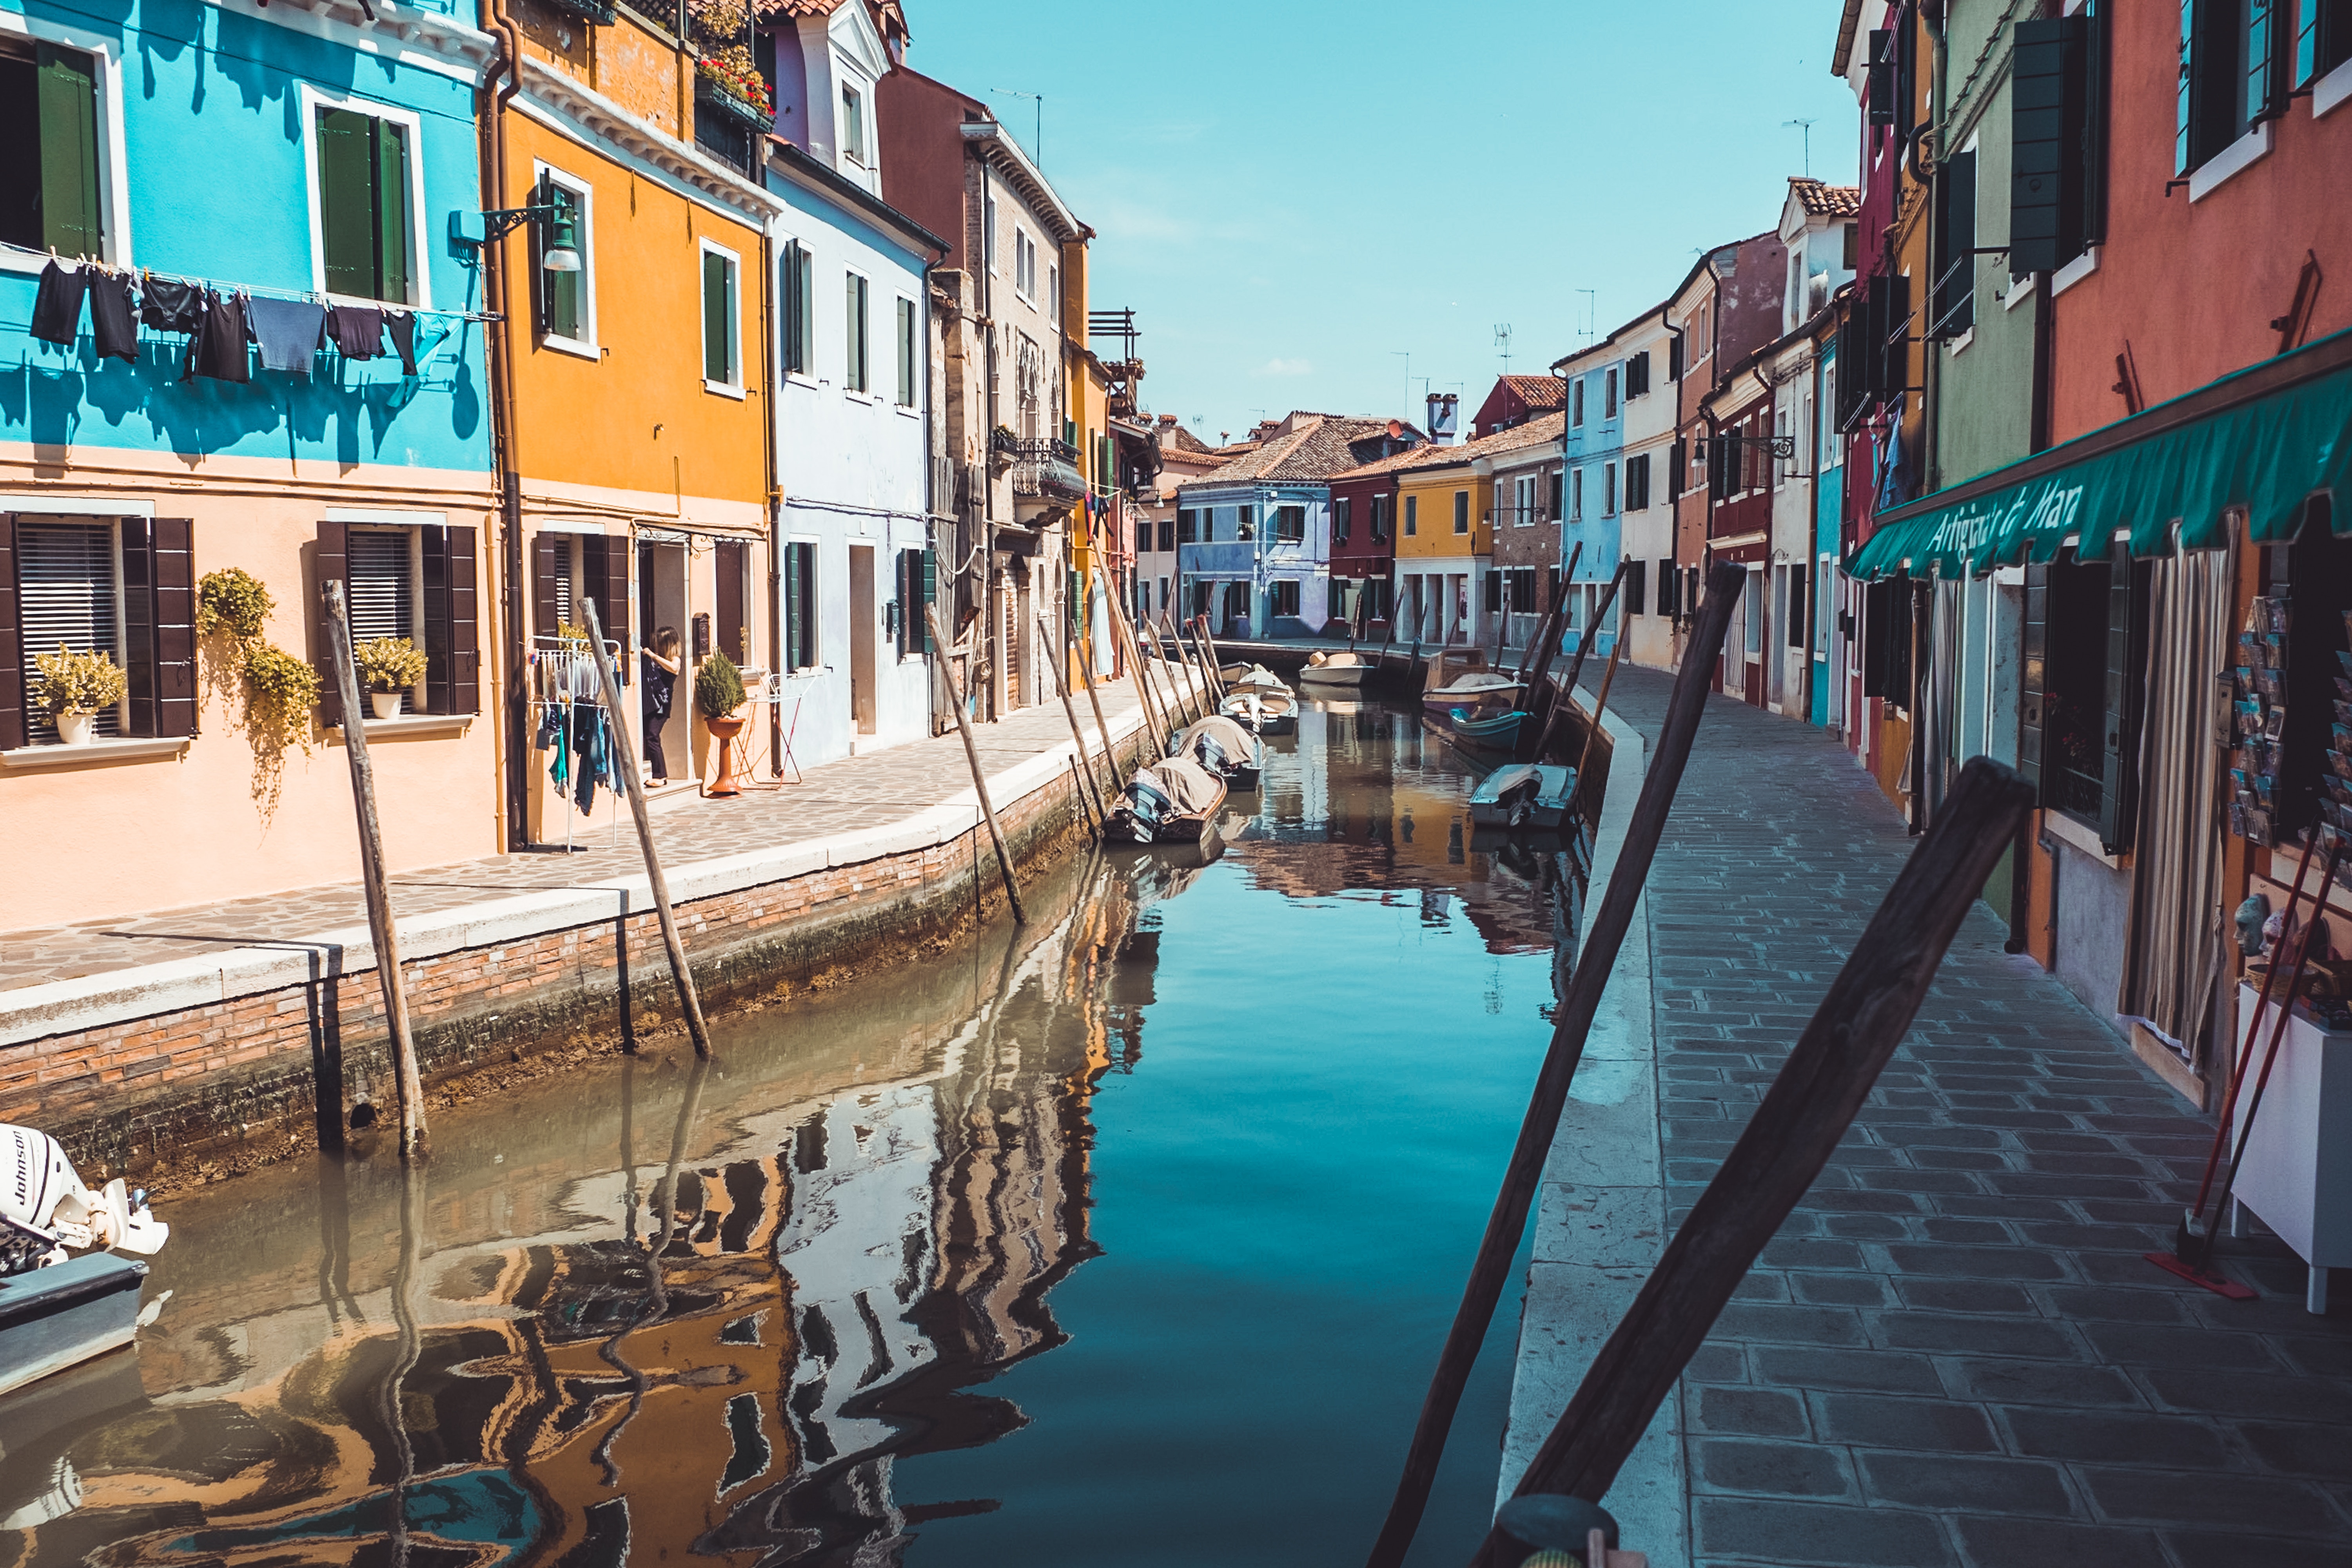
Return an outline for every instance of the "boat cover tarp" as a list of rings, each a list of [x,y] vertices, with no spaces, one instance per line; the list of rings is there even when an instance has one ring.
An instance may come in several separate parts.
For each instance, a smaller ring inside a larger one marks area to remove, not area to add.
[[[1150,777],[1154,785],[1173,802],[1180,815],[1194,816],[1206,812],[1217,804],[1224,789],[1222,782],[1189,758],[1174,756],[1138,770]]]
[[[1197,738],[1204,734],[1213,737],[1228,757],[1238,761],[1245,761],[1255,755],[1255,742],[1246,730],[1234,720],[1222,715],[1210,715],[1197,721],[1186,729],[1180,738],[1179,750],[1189,757]]]

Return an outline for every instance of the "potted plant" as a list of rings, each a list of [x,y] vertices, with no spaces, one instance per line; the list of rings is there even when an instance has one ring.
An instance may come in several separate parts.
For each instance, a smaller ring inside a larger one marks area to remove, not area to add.
[[[118,705],[127,693],[128,674],[104,652],[77,653],[61,642],[57,653],[36,655],[38,688],[34,699],[42,711],[52,717],[65,744],[81,746],[90,741],[97,711]]]
[[[373,717],[388,720],[398,716],[402,693],[416,685],[425,675],[428,659],[425,652],[404,638],[375,637],[355,646],[354,659],[362,683],[369,689]]]
[[[735,777],[731,743],[745,723],[739,711],[749,699],[739,673],[723,653],[715,652],[699,666],[695,684],[696,703],[709,731],[719,743],[718,775],[707,793],[713,797],[733,797],[740,792]]]

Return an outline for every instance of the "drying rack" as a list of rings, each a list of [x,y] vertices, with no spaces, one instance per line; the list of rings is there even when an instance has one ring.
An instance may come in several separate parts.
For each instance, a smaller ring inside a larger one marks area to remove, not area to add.
[[[567,734],[570,709],[577,706],[604,706],[601,675],[586,639],[544,634],[534,637],[534,645],[528,657],[534,673],[531,701],[534,707],[549,704],[565,708]],[[578,814],[568,793],[558,797],[558,806],[565,825],[562,853],[586,852],[588,846],[574,843],[574,818]],[[625,782],[615,791],[608,850],[617,850],[620,822],[617,801],[625,791]],[[622,645],[608,639],[604,646],[618,670]],[[608,715],[608,722],[616,726],[624,721],[621,715]]]

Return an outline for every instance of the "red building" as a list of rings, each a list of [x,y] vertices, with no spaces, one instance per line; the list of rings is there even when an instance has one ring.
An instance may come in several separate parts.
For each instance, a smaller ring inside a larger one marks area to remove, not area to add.
[[[1544,413],[1563,410],[1565,381],[1549,375],[1505,375],[1501,376],[1475,415],[1473,423],[1475,437],[1483,437],[1517,426]]]
[[[1330,478],[1331,511],[1330,570],[1333,616],[1378,636],[1387,635],[1393,602],[1398,476],[1423,454],[1446,450],[1423,445],[1419,431],[1392,419],[1384,436],[1372,443],[1356,444],[1374,454],[1370,461]]]

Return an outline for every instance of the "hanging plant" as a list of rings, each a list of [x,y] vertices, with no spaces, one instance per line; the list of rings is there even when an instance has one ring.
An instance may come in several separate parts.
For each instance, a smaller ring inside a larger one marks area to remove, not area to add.
[[[200,635],[224,634],[241,643],[259,638],[274,608],[274,598],[259,580],[240,569],[229,568],[207,573],[199,580],[196,628]]]
[[[320,699],[320,683],[313,666],[267,643],[256,641],[245,646],[243,670],[246,690],[245,729],[256,760],[250,793],[260,805],[265,821],[273,816],[280,797],[285,754],[297,748],[307,755],[311,747],[312,713]]]
[[[381,636],[360,643],[354,650],[354,659],[361,679],[371,690],[387,693],[410,689],[425,679],[427,668],[427,654],[407,639]]]
[[[713,653],[702,664],[697,675],[695,688],[698,707],[707,720],[727,718],[747,702],[747,694],[738,671],[722,653]]]

